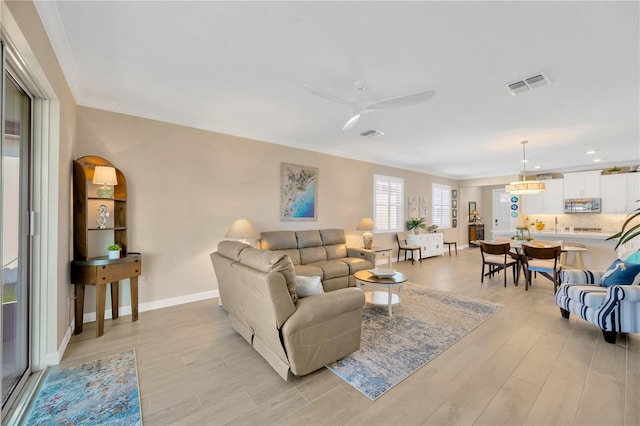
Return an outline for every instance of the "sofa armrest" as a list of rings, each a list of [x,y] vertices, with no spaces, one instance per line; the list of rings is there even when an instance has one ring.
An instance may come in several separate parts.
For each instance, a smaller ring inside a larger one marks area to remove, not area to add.
[[[361,309],[365,302],[364,292],[357,288],[345,288],[304,298],[298,300],[296,306],[296,310],[288,319],[282,327],[282,333],[286,335],[290,335],[307,328],[312,327],[327,320],[338,316],[346,312]]]
[[[561,284],[576,285],[599,285],[602,277],[605,271],[599,270],[590,270],[568,269],[563,269],[560,273],[560,280]]]
[[[613,285],[608,290],[608,296],[605,305],[611,300],[615,299],[616,301],[633,302],[640,302],[640,286],[634,285]]]
[[[376,254],[374,251],[354,248],[347,248],[347,253],[348,257],[355,257],[364,259],[369,261],[374,268],[376,267],[375,258],[376,258]]]

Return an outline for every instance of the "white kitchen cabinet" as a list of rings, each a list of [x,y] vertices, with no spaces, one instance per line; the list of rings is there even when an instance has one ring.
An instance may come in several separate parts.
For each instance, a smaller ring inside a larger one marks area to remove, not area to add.
[[[568,173],[564,173],[564,199],[587,198],[600,198],[600,184],[601,170],[596,170],[594,171]]]
[[[626,174],[627,178],[627,208],[628,210],[624,213],[628,213],[640,207],[640,202],[637,201],[640,200],[640,171],[635,173],[630,173]]]
[[[523,212],[526,214],[562,214],[564,210],[564,179],[552,179],[542,181],[545,185],[545,190],[535,194],[529,194],[523,195]]]
[[[423,234],[409,234],[407,238],[407,245],[420,245],[422,249],[421,254],[422,258],[436,256],[444,254],[444,241],[442,233],[427,233]]]
[[[629,193],[628,188],[629,186],[627,174],[612,174],[608,175],[602,175],[600,180],[601,200],[601,212],[608,214],[626,214],[629,210]]]

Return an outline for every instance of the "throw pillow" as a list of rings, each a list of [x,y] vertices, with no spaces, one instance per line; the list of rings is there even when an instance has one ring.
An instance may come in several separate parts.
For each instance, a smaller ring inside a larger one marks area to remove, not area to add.
[[[640,250],[636,250],[636,251],[629,255],[625,260],[625,262],[631,263],[640,264]]]
[[[324,293],[320,277],[318,276],[313,276],[309,277],[305,276],[296,276],[296,292],[299,298],[301,298]]]
[[[636,285],[640,284],[640,264],[627,263],[617,258],[607,270],[604,274],[601,281],[601,285],[605,287],[609,287],[613,285]]]

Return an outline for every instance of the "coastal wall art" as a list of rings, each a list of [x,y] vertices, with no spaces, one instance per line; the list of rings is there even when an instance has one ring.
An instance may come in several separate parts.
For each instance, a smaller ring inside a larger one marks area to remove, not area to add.
[[[317,218],[317,190],[318,170],[317,168],[281,162],[280,172],[281,190],[281,201],[280,205],[281,217],[281,221],[315,221]]]

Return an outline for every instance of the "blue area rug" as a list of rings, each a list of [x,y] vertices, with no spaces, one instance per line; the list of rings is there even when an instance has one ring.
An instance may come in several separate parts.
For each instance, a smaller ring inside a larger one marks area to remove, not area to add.
[[[376,399],[442,352],[501,309],[503,305],[466,298],[451,294],[428,289],[407,282],[402,292],[400,305],[393,306],[393,316],[389,318],[387,308],[367,304],[363,309],[362,333],[360,350],[326,367],[372,400]]]
[[[131,425],[142,425],[138,385],[135,351],[131,350],[126,352],[62,370],[54,368],[50,370],[36,398],[25,419],[24,424],[31,425]]]

